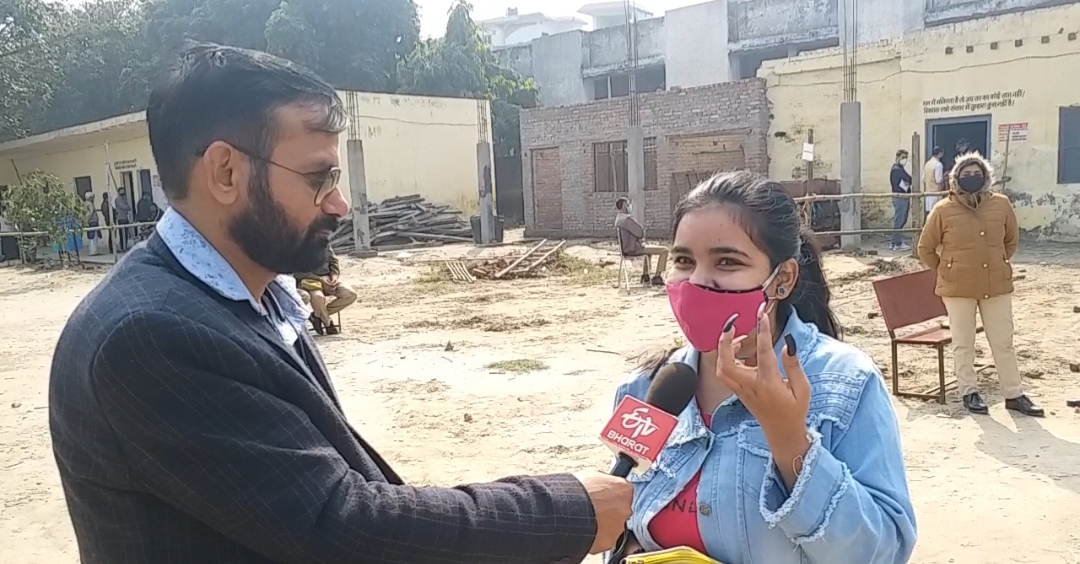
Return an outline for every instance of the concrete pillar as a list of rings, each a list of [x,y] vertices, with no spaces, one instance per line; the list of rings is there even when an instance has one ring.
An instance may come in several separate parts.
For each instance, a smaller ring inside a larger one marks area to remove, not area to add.
[[[628,196],[632,204],[632,216],[641,226],[646,226],[645,213],[646,204],[645,197],[645,174],[643,129],[639,126],[631,126],[627,132]]]
[[[854,194],[862,192],[861,179],[861,107],[859,102],[843,102],[841,106],[840,119],[840,148],[841,194]],[[842,200],[840,204],[841,218],[841,231],[861,230],[861,199],[850,198]],[[841,248],[847,250],[859,249],[861,242],[861,235],[842,235],[841,240]]]
[[[477,142],[476,150],[477,158],[479,202],[480,206],[481,240],[483,244],[495,243],[495,219],[493,209],[493,195],[494,185],[491,146],[487,141]]]
[[[369,204],[367,195],[364,151],[362,141],[358,139],[348,139],[347,144],[347,160],[349,184],[349,190],[351,199],[353,226],[353,233],[355,244],[355,249],[349,256],[361,258],[369,258],[378,255],[371,247],[370,225],[368,215],[368,208]]]

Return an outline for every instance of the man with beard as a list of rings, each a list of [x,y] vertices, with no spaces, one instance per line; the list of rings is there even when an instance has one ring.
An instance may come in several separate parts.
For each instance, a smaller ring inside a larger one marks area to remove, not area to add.
[[[350,207],[339,189],[339,138],[346,125],[343,105],[333,88],[306,70],[267,54],[201,43],[184,51],[175,69],[152,91],[147,110],[149,134],[163,189],[171,204],[147,243],[132,250],[76,308],[59,339],[51,372],[49,406],[53,448],[83,564],[368,563],[522,564],[571,563],[614,546],[630,513],[632,488],[626,480],[593,472],[507,478],[498,482],[446,488],[408,486],[346,420],[322,359],[304,328],[308,316],[287,273],[318,269],[329,244],[329,236]]]

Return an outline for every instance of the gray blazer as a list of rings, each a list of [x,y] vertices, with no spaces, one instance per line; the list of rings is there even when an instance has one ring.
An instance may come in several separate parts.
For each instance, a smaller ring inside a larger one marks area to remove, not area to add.
[[[305,333],[294,348],[285,344],[270,323],[247,304],[226,300],[186,272],[157,234],[128,254],[76,308],[60,337],[51,371],[49,406],[53,448],[83,564],[356,563],[540,564],[580,562],[590,547],[597,524],[584,488],[570,475],[511,478],[495,483],[449,488],[409,487],[346,420],[318,350]]]

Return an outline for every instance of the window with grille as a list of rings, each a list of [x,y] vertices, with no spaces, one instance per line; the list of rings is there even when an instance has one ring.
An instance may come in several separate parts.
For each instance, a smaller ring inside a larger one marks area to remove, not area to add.
[[[1080,107],[1060,107],[1059,112],[1059,138],[1058,161],[1058,184],[1080,183]]]
[[[599,192],[628,192],[628,172],[627,143],[623,141],[593,143],[594,159],[594,191]],[[657,145],[655,136],[643,139],[644,167],[645,171],[644,186],[645,190],[659,190],[657,167]]]
[[[627,182],[628,170],[626,154],[626,141],[593,143],[594,159],[594,186],[596,192],[628,192]]]
[[[644,178],[644,186],[645,190],[659,190],[657,168],[657,145],[655,137],[644,138],[643,146],[645,171]]]

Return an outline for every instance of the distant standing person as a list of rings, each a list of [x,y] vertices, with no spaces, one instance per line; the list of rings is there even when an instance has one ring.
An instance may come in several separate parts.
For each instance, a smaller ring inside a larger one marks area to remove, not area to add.
[[[668,249],[663,246],[645,244],[645,230],[631,215],[631,204],[627,198],[621,197],[616,202],[617,214],[615,225],[619,234],[620,250],[623,256],[630,257],[643,257],[643,272],[641,276],[641,284],[651,284],[655,286],[664,286],[662,275],[665,270],[668,256]],[[650,262],[653,255],[657,256],[657,263],[655,272],[650,279]]]
[[[119,247],[118,252],[124,252],[128,250],[128,240],[131,234],[126,226],[132,222],[132,212],[131,205],[126,196],[126,189],[122,187],[117,190],[117,195],[114,201],[115,218],[115,222],[119,229]]]
[[[92,191],[85,193],[84,205],[86,209],[86,224],[87,226],[86,237],[88,241],[88,252],[89,256],[95,256],[99,254],[97,245],[101,232],[96,229],[100,224],[98,211],[94,204]]]
[[[987,414],[988,408],[979,392],[975,367],[976,312],[980,315],[997,369],[1006,409],[1037,417],[1044,416],[1044,410],[1036,405],[1024,394],[1013,339],[1014,332],[1011,298],[1014,289],[1011,259],[1018,247],[1019,231],[1013,207],[1006,195],[991,193],[992,167],[979,153],[968,153],[957,159],[950,175],[950,193],[930,213],[918,244],[919,258],[931,269],[937,272],[936,294],[941,297],[948,313],[953,342],[954,368],[964,407],[972,413]]]
[[[912,182],[912,178],[905,168],[909,157],[908,151],[901,149],[896,152],[895,160],[890,172],[890,181],[893,194],[905,195],[910,193]],[[907,222],[910,214],[910,198],[902,197],[893,197],[894,218],[893,229],[898,230],[903,229]],[[890,246],[892,251],[909,251],[912,247],[904,241],[904,236],[898,232],[894,232]]]
[[[971,146],[969,141],[962,137],[955,143],[955,152],[952,171],[956,171],[956,163],[959,162],[960,158],[971,152]]]
[[[925,195],[925,213],[924,217],[928,216],[933,207],[941,200],[942,196],[941,192],[947,189],[944,182],[944,168],[942,160],[944,157],[944,150],[939,146],[933,147],[931,158],[927,162],[923,170],[923,182]]]
[[[148,194],[144,193],[142,195],[137,203],[135,210],[135,216],[136,222],[140,223],[152,221],[152,212],[151,207],[153,204],[152,200]]]
[[[108,192],[102,194],[102,198],[100,208],[102,225],[106,226],[107,228],[101,232],[103,241],[107,235],[108,237],[108,246],[110,255],[114,253],[114,247],[112,230],[108,229],[112,224],[112,206],[110,205]]]

